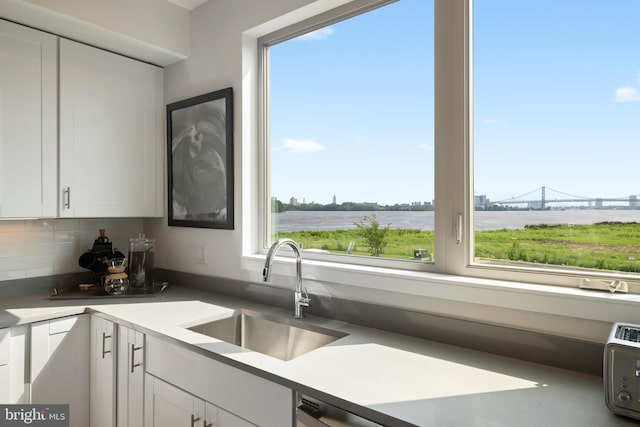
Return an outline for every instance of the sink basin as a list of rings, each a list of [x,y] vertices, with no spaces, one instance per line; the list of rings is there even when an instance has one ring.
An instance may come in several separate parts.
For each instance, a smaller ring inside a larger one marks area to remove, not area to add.
[[[347,335],[343,333],[311,325],[304,322],[272,316],[246,310],[237,310],[231,316],[186,328],[192,331],[205,335],[248,349],[286,361],[302,355],[332,342]]]

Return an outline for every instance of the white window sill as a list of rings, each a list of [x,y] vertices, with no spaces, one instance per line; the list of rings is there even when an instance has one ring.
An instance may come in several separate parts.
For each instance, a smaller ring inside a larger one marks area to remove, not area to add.
[[[372,303],[498,324],[600,342],[604,342],[612,322],[621,321],[640,324],[640,294],[616,294],[565,287],[513,282],[458,276],[325,262],[312,260],[303,260],[303,278],[310,294],[321,294]],[[295,277],[294,259],[279,258],[274,263],[272,285],[292,288],[292,279],[282,281],[282,277]],[[265,260],[265,255],[243,255],[241,268],[254,272],[259,281]]]

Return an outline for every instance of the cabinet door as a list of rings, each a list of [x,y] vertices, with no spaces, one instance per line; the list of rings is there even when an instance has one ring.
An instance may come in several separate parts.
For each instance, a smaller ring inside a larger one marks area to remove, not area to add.
[[[10,336],[10,328],[5,328],[0,330],[0,403],[9,403],[10,395],[10,367],[9,363],[10,355],[10,344],[9,340]]]
[[[160,380],[146,373],[145,386],[145,427],[178,427],[213,426],[217,426],[215,419],[215,406],[209,405],[210,412],[208,422],[205,416],[205,402],[182,390],[170,384]]]
[[[34,323],[31,328],[31,403],[38,404],[70,404],[70,427],[85,427],[89,425],[89,391],[90,363],[89,359],[90,337],[90,323],[88,315],[75,316]]]
[[[214,405],[175,386],[161,380],[149,374],[146,374],[145,387],[146,422],[145,427],[177,427],[181,426],[190,427],[256,427],[255,425],[219,408]]]
[[[27,379],[26,379],[28,363],[28,335],[29,325],[22,325],[0,330],[0,369],[1,373],[0,388],[1,402],[13,404],[25,404],[29,402]]]
[[[0,19],[0,217],[55,217],[57,209],[57,37]]]
[[[242,419],[231,413],[223,410],[219,408],[217,412],[218,416],[218,424],[215,424],[216,427],[255,427],[255,425],[243,419]]]
[[[60,39],[60,153],[59,166],[60,188],[60,217],[141,217],[162,216],[163,158],[163,72],[161,68],[68,40]]]
[[[291,389],[197,353],[154,336],[148,336],[146,342],[146,371],[151,374],[187,391],[243,419],[264,427],[289,427],[293,425],[294,411],[294,395]]]
[[[90,417],[91,427],[114,427],[116,419],[116,333],[114,323],[92,314],[91,319],[91,343],[90,406]]]
[[[143,333],[134,330],[121,325],[118,325],[118,361],[117,366],[118,378],[117,409],[118,427],[138,427],[143,425],[144,411],[144,357],[145,337]]]
[[[6,365],[0,365],[0,403],[4,404],[10,402],[10,367],[7,363]]]

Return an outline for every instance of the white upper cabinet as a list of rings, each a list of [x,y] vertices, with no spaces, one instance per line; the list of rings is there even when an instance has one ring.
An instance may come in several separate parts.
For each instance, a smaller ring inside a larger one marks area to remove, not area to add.
[[[59,184],[59,217],[150,217],[163,215],[163,177],[164,127],[163,72],[161,68],[61,38],[59,55],[60,77],[59,95],[60,99]]]
[[[55,217],[57,211],[57,37],[36,30],[0,20],[0,217]]]

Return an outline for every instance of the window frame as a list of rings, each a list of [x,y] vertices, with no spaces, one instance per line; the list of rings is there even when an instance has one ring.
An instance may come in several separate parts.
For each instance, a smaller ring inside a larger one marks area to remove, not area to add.
[[[635,274],[590,270],[584,271],[558,266],[508,266],[495,263],[476,263],[474,258],[473,141],[473,89],[472,85],[473,43],[472,0],[434,0],[435,75],[434,80],[435,107],[434,111],[435,201],[434,221],[435,239],[435,259],[433,263],[303,252],[306,260],[315,261],[318,268],[324,267],[338,271],[368,272],[381,275],[389,268],[391,275],[407,273],[441,274],[482,280],[489,279],[511,282],[577,288],[581,278],[626,280],[629,285],[629,292],[640,293],[640,282]],[[269,247],[271,218],[269,184],[270,171],[269,160],[269,59],[268,50],[270,46],[383,6],[393,3],[398,0],[355,0],[276,30],[257,38],[258,70],[258,197],[257,255],[264,256]]]
[[[473,162],[473,86],[473,0],[458,0],[454,3],[465,3],[463,12],[459,11],[452,18],[457,26],[462,23],[462,14],[466,21],[464,26],[466,45],[464,49],[464,56],[469,60],[465,67],[466,74],[464,83],[466,94],[465,101],[468,120],[457,125],[465,127],[465,140],[459,143],[464,144],[465,160],[467,162],[465,183],[469,185],[465,189],[465,215],[467,219],[465,226],[466,234],[468,240],[465,266],[460,265],[458,274],[470,277],[504,280],[575,288],[579,287],[581,279],[604,280],[624,280],[629,284],[629,293],[640,293],[640,275],[631,273],[591,269],[580,269],[576,267],[564,267],[557,265],[547,265],[528,263],[521,266],[506,265],[499,262],[476,262],[474,258],[474,223]]]
[[[269,162],[270,150],[270,116],[268,99],[270,95],[269,80],[269,47],[281,43],[307,33],[354,17],[399,1],[400,0],[356,0],[268,34],[258,39],[259,64],[260,68],[259,90],[260,146],[260,208],[259,247],[261,253],[266,253],[270,245],[271,235],[272,213],[270,207],[271,195],[269,191],[270,185],[270,166]],[[315,252],[304,252],[305,259],[351,265],[387,268],[409,271],[438,271],[434,263],[363,256],[319,253]]]

